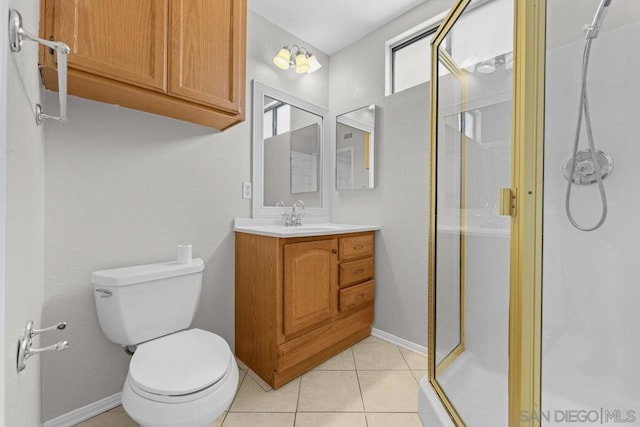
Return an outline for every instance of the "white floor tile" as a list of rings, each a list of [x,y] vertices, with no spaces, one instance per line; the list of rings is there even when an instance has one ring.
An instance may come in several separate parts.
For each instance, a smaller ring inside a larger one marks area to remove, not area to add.
[[[295,413],[237,413],[229,412],[221,427],[294,427]]]
[[[359,343],[387,343],[387,341],[385,341],[377,337],[370,335],[370,336],[360,341]]]
[[[412,373],[418,383],[422,380],[422,378],[426,376],[428,373],[428,371],[426,370],[413,370]]]
[[[121,427],[137,427],[140,425],[133,421],[124,411],[109,411],[81,423],[75,427],[112,427],[116,426]]]
[[[229,412],[295,412],[297,405],[298,395],[300,384],[300,377],[276,390],[265,391],[251,376],[247,375],[241,385]]]
[[[320,365],[313,370],[355,370],[356,368],[352,349],[350,348],[334,356]]]
[[[367,424],[364,413],[334,413],[327,412],[323,413],[297,413],[296,418],[295,427],[367,427]]]
[[[417,412],[418,384],[410,371],[358,371],[358,376],[365,408],[365,412]]]
[[[304,375],[301,380],[299,400],[298,403],[298,411],[303,412],[363,412],[364,409],[357,376],[355,371],[311,371]]]
[[[428,370],[428,360],[426,355],[408,349],[402,348],[398,348],[404,357],[411,370]]]
[[[414,413],[367,413],[366,416],[368,427],[424,427],[418,415]]]
[[[359,343],[353,346],[354,357],[357,370],[409,370],[409,367],[397,346],[393,344],[384,343]]]

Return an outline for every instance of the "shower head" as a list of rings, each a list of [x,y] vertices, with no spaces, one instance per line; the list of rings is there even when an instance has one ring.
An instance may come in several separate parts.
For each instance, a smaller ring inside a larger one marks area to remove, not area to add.
[[[586,26],[585,32],[586,32],[585,39],[592,39],[597,38],[600,29],[604,21],[605,16],[612,1],[613,0],[602,0],[600,3],[592,21],[590,25]]]

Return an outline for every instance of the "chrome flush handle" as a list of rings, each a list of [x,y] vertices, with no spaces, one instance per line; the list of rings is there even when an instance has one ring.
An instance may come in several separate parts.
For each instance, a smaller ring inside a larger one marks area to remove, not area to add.
[[[96,289],[95,291],[101,294],[100,297],[103,298],[111,297],[112,296],[112,292],[108,290],[104,289]]]

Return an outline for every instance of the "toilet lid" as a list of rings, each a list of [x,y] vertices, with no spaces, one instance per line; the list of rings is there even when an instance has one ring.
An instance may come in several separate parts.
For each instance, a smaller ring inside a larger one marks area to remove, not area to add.
[[[150,393],[169,396],[175,396],[193,393],[211,386],[220,380],[227,372],[232,354],[226,341],[213,333],[198,329],[192,329],[165,336],[139,345],[131,360],[129,370],[129,377],[136,386]]]

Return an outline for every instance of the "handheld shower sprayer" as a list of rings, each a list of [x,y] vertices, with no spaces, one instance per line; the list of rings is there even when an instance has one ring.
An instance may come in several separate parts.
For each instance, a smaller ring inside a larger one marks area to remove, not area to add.
[[[587,79],[590,56],[593,40],[597,38],[605,16],[612,0],[602,0],[599,5],[591,24],[586,26],[585,31],[586,40],[583,52],[581,75],[581,89],[578,112],[572,156],[566,161],[563,167],[568,182],[565,197],[565,208],[568,220],[577,229],[583,231],[592,231],[601,227],[605,222],[608,211],[608,202],[603,180],[613,170],[613,159],[608,155],[596,149],[591,122],[587,85]],[[594,225],[585,226],[577,222],[573,215],[571,205],[571,195],[574,184],[583,185],[593,184],[597,183],[601,201],[601,214],[599,219]],[[588,146],[587,150],[579,151],[580,136],[584,117]]]
[[[612,1],[613,0],[602,0],[600,3],[592,21],[590,25],[585,25],[585,35],[586,39],[592,39],[597,38],[601,27],[603,23],[609,7]]]

